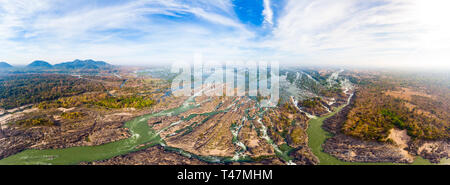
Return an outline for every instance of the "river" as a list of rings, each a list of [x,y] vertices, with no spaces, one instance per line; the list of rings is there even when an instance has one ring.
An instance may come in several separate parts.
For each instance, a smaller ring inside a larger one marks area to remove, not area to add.
[[[161,145],[167,150],[177,152],[184,156],[195,158],[206,162],[215,163],[223,163],[237,161],[252,161],[248,157],[244,156],[240,153],[234,158],[229,157],[201,156],[195,155],[177,148],[173,148],[166,145],[163,139],[160,138],[159,133],[152,129],[147,123],[150,118],[161,116],[174,116],[199,106],[194,100],[195,95],[186,100],[183,105],[177,108],[156,113],[140,116],[129,121],[124,124],[124,127],[129,129],[131,136],[127,139],[96,146],[84,146],[59,149],[49,149],[43,150],[29,149],[19,153],[0,160],[0,165],[57,165],[78,164],[82,162],[90,162],[108,159],[117,156],[126,154],[144,149],[156,145]],[[217,111],[206,113],[203,115],[212,115],[218,113]],[[229,111],[228,107],[225,111]],[[176,122],[171,125],[178,123]]]
[[[332,134],[324,130],[322,127],[324,120],[334,115],[348,105],[344,105],[325,115],[321,117],[316,117],[309,120],[308,124],[308,128],[307,130],[309,142],[308,144],[314,154],[314,155],[318,157],[320,161],[320,165],[397,165],[400,163],[374,163],[352,162],[348,162],[342,161],[331,155],[327,153],[323,152],[322,144],[329,138],[333,136]],[[423,157],[418,156],[411,165],[429,165],[434,164],[427,160],[422,158]],[[441,163],[448,163],[443,161],[449,161],[444,159]]]
[[[180,107],[173,109],[151,114],[140,116],[125,123],[124,127],[129,129],[131,136],[127,139],[96,146],[84,146],[59,149],[53,149],[41,150],[31,149],[23,151],[19,153],[0,160],[0,165],[35,165],[33,164],[46,165],[78,164],[81,162],[89,162],[108,159],[117,156],[126,154],[159,144],[170,150],[176,151],[186,156],[198,158],[204,161],[211,162],[218,162],[235,161],[227,158],[221,158],[210,156],[197,156],[175,148],[166,147],[164,142],[156,132],[148,126],[147,121],[153,117],[168,115],[176,115],[196,107],[194,97],[190,97]],[[309,120],[309,126],[307,131],[309,139],[309,146],[314,154],[319,158],[321,165],[359,165],[382,164],[392,165],[396,163],[358,163],[341,161],[334,157],[328,154],[323,152],[322,145],[326,139],[333,136],[321,128],[323,121],[327,118],[332,116],[341,110],[345,105],[336,109],[332,112],[322,117],[315,117]],[[418,165],[431,164],[429,161],[417,156],[413,164]],[[271,139],[266,136],[269,143],[272,143]],[[445,159],[446,163],[449,161]]]
[[[150,118],[159,116],[170,115],[176,115],[195,107],[195,103],[193,97],[191,97],[183,103],[183,105],[177,108],[156,113],[141,116],[133,119],[125,123],[124,127],[129,129],[132,136],[126,139],[97,146],[84,146],[59,149],[53,149],[41,150],[31,149],[23,151],[19,153],[0,160],[0,165],[33,165],[37,164],[42,165],[48,164],[49,165],[78,164],[81,162],[89,162],[108,159],[120,155],[126,154],[159,144],[163,144],[163,141],[155,131],[148,126],[147,122]]]

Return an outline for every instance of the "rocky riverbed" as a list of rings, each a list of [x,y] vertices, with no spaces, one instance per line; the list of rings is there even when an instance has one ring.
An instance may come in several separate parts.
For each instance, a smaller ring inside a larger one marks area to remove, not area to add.
[[[55,119],[58,124],[54,126],[41,126],[25,128],[9,124],[15,120],[22,119],[27,116],[23,112],[6,115],[8,117],[2,127],[0,137],[0,159],[1,159],[28,149],[58,149],[79,146],[89,146],[100,145],[128,138],[130,134],[126,128],[123,128],[123,123],[140,114],[144,114],[147,112],[134,111],[130,112],[126,110],[120,110],[103,112],[95,111],[90,111],[82,109],[76,109],[73,111],[81,111],[86,114],[81,120],[62,120],[59,118]],[[62,110],[56,110],[53,114]],[[33,111],[27,111],[28,114]]]
[[[186,157],[174,152],[166,151],[162,146],[158,145],[156,146],[150,147],[144,150],[139,151],[105,160],[87,163],[82,163],[80,164],[101,165],[204,165],[208,163],[192,158]]]

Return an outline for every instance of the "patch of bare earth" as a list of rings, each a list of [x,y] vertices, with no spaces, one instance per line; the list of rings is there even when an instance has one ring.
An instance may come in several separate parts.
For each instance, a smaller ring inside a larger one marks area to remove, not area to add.
[[[405,102],[404,104],[410,111],[414,111],[418,114],[420,115],[421,114],[431,118],[437,118],[437,117],[429,112],[422,109],[420,109],[415,105],[412,104],[408,102]]]
[[[6,157],[26,149],[52,149],[65,148],[77,146],[88,146],[99,145],[128,138],[130,135],[127,128],[123,128],[123,123],[131,119],[136,116],[146,113],[145,111],[134,111],[132,112],[124,110],[102,111],[95,109],[75,108],[69,109],[51,109],[47,110],[29,109],[11,114],[8,114],[1,118],[2,128],[0,134],[0,158]],[[43,115],[50,115],[56,118],[57,125],[48,127],[46,126],[39,126],[28,128],[24,128],[14,125],[7,125],[7,123],[30,116],[41,116]],[[62,119],[59,115],[64,112],[78,111],[83,113],[83,117],[75,119]]]
[[[421,92],[415,91],[411,89],[407,88],[401,88],[400,90],[394,91],[389,91],[385,92],[386,95],[401,99],[405,100],[410,101],[412,100],[412,96],[416,95],[417,96],[421,96],[430,98],[434,99],[436,98],[428,94]]]
[[[267,141],[260,137],[258,135],[256,128],[251,127],[251,125],[259,125],[256,121],[252,120],[247,120],[243,123],[244,125],[241,129],[238,136],[239,140],[247,147],[246,155],[256,158],[257,157],[264,156],[268,156],[275,155],[274,149],[271,145],[267,143]]]
[[[388,137],[390,139],[399,147],[400,151],[401,154],[406,158],[411,159],[409,160],[414,160],[414,157],[408,153],[408,151],[404,149],[407,148],[408,148],[408,143],[411,139],[410,136],[407,135],[407,130],[391,129],[390,133]]]
[[[390,133],[394,133],[391,137],[395,139],[402,146],[398,146],[390,144],[373,141],[366,141],[343,134],[341,130],[343,124],[347,118],[347,116],[355,101],[357,95],[352,98],[349,106],[344,108],[333,116],[325,120],[323,127],[328,132],[335,134],[336,135],[326,140],[323,146],[324,152],[329,154],[341,160],[349,162],[383,162],[406,163],[412,163],[413,159],[402,147],[407,146],[408,141],[408,137],[403,137],[405,133],[395,131]]]

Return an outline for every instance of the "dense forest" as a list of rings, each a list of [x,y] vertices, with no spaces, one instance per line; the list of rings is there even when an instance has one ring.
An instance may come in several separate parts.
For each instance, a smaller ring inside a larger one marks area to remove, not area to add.
[[[300,102],[299,105],[302,107],[313,108],[317,107],[321,105],[321,98],[319,97],[315,97],[313,98],[307,99]]]
[[[48,100],[53,100],[62,97],[71,96],[93,91],[104,91],[102,84],[71,76],[66,75],[44,74],[29,74],[25,75],[11,75],[0,77],[0,107],[6,109],[10,109],[22,106],[24,105],[37,103]]]
[[[82,95],[76,96],[59,98],[59,99],[51,101],[45,101],[40,103],[37,107],[41,109],[58,108],[60,107],[67,108],[82,106],[99,106],[99,107],[115,109],[120,108],[142,108],[149,107],[155,104],[155,101],[149,96],[112,96],[106,93],[99,92],[101,93],[87,93]]]

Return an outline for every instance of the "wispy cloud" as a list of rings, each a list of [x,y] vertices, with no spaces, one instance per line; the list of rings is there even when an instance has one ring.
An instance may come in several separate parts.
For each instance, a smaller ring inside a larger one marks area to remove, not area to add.
[[[256,14],[253,19],[263,21],[262,28],[247,24],[248,20],[241,20],[235,13],[238,8],[243,13],[247,7],[238,7],[233,0],[194,0],[124,0],[120,1],[98,0],[94,1],[86,0],[67,1],[63,0],[1,0],[0,5],[0,59],[14,63],[26,63],[36,59],[42,59],[57,62],[81,58],[91,58],[105,60],[119,64],[145,64],[149,62],[166,62],[183,59],[190,60],[193,52],[203,52],[206,59],[220,60],[231,59],[276,59],[281,62],[300,63],[318,63],[360,65],[413,65],[417,66],[430,65],[449,67],[450,49],[450,27],[447,19],[450,15],[446,9],[450,3],[444,0],[366,0],[283,0],[277,1],[263,0],[261,4],[254,4],[250,6],[262,6],[251,10]]]
[[[448,34],[436,33],[436,26],[441,25],[444,30],[448,30],[448,23],[443,20],[442,16],[450,15],[441,9],[439,16],[432,16],[428,14],[439,10],[434,8],[422,9],[423,0],[395,0],[391,1],[381,0],[360,1],[356,0],[308,0],[300,1],[290,0],[285,8],[284,13],[278,21],[278,26],[274,32],[275,37],[266,44],[287,52],[292,56],[301,55],[308,61],[325,63],[357,65],[357,64],[410,66],[415,65],[448,65],[442,60],[448,60],[450,55],[437,55],[440,57],[433,57],[434,61],[417,60],[416,55],[423,55],[425,51],[424,44],[424,39],[439,46],[448,41]],[[449,4],[439,0],[434,2],[428,1],[436,7]],[[432,41],[432,36],[441,39]],[[439,48],[432,47],[431,51],[435,51]],[[434,26],[430,22],[438,23]],[[435,21],[440,18],[442,21]],[[426,18],[422,16],[431,16]]]
[[[271,7],[271,3],[270,0],[264,0],[263,2],[264,8],[263,13],[264,17],[264,21],[269,24],[272,25],[273,25],[273,12]]]
[[[1,1],[0,29],[2,46],[0,52],[3,60],[12,61],[16,60],[25,63],[36,58],[48,59],[52,62],[60,62],[54,60],[67,60],[71,58],[88,57],[107,59],[120,63],[134,62],[143,64],[163,58],[162,54],[169,56],[174,56],[208,49],[211,53],[220,54],[233,49],[242,40],[253,36],[235,16],[232,8],[232,4],[228,1],[201,1],[149,0],[129,1],[118,4],[99,4],[86,1],[77,7],[71,7],[72,2],[66,1],[38,0]]]

